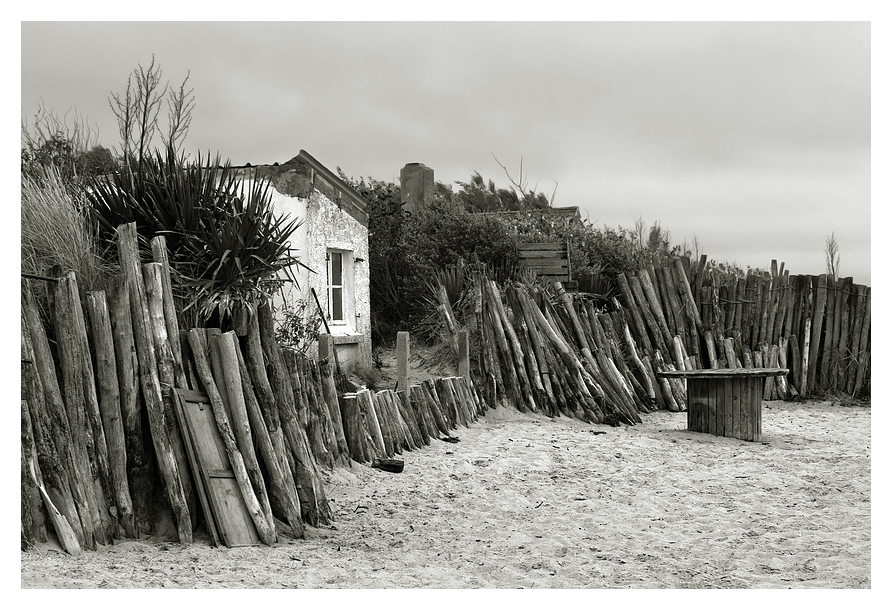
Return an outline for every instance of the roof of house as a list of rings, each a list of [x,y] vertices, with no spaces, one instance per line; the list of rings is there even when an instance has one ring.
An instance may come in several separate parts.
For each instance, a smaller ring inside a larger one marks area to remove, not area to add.
[[[245,173],[249,172],[255,177],[269,179],[272,185],[281,193],[295,197],[308,197],[315,188],[363,226],[368,227],[367,202],[341,179],[303,149],[296,156],[283,164],[276,163],[269,165],[254,165],[248,164],[233,168]]]

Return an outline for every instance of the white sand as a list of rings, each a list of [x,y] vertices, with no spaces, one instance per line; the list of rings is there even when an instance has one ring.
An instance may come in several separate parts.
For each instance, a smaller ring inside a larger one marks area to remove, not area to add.
[[[504,410],[492,411],[470,428],[458,428],[459,444],[432,441],[431,446],[404,454],[405,471],[396,475],[361,466],[331,472],[326,489],[336,517],[336,529],[309,528],[306,541],[282,537],[275,547],[214,548],[206,535],[190,546],[156,540],[127,541],[73,558],[50,543],[20,554],[22,588],[193,588],[216,587],[249,588],[543,588],[870,588],[871,559],[870,408],[821,402],[797,403],[769,402],[763,411],[763,443],[754,443],[685,432],[686,414],[663,412],[643,416],[644,424],[627,428],[595,426],[562,418],[556,420]]]

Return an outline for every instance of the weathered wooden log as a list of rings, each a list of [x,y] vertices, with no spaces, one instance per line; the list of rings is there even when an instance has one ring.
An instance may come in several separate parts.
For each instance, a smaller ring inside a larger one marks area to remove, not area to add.
[[[276,540],[274,524],[269,522],[254,490],[242,455],[240,451],[226,410],[206,354],[196,329],[191,329],[188,334],[196,369],[212,408],[217,427],[224,444],[237,484],[261,541],[268,545],[274,544]]]
[[[737,357],[734,347],[733,340],[729,337],[724,338],[725,354],[728,361],[728,368],[740,368],[741,364]]]
[[[416,384],[412,384],[407,392],[409,408],[413,411],[423,444],[428,445],[431,438],[437,438],[439,433],[426,405],[423,401],[424,399],[419,395],[420,387]]]
[[[448,378],[436,378],[435,385],[440,402],[443,408],[444,414],[449,422],[451,428],[455,429],[459,425],[468,426],[462,417],[460,408],[457,402],[457,397],[452,386],[448,381]]]
[[[371,441],[372,457],[384,457],[387,452],[381,427],[377,415],[374,403],[373,394],[369,389],[363,388],[357,392],[357,403],[363,416],[363,420],[367,434]]]
[[[433,379],[424,379],[420,385],[426,400],[427,406],[440,433],[448,436],[450,432],[448,421],[444,415],[437,393],[435,383]]]
[[[657,324],[658,329],[662,336],[663,341],[668,348],[672,343],[672,336],[669,331],[660,300],[652,281],[650,274],[646,268],[638,271],[638,277],[641,283],[641,287],[647,300],[650,305],[652,314]]]
[[[573,396],[575,404],[572,408],[573,412],[581,411],[577,415],[578,419],[600,423],[604,417],[594,399],[583,374],[588,375],[585,371],[582,364],[572,351],[567,343],[547,319],[546,314],[551,314],[548,302],[544,300],[545,312],[539,309],[532,301],[531,297],[521,292],[520,299],[529,299],[529,311],[532,313],[538,327],[549,340],[548,347],[554,349],[556,355],[566,366],[566,371],[561,371],[556,362],[549,362],[550,370],[557,371],[563,380],[565,394],[569,391]],[[557,322],[552,315],[552,321]]]
[[[652,362],[648,356],[642,356],[640,360],[647,376],[653,389],[654,397],[654,408],[660,410],[669,410],[670,406],[671,392],[668,387],[668,382],[664,385],[656,375]]]
[[[270,505],[288,524],[295,538],[305,538],[305,527],[301,517],[299,497],[294,483],[293,470],[286,456],[283,440],[281,452],[276,449],[254,391],[253,383],[235,332],[223,334],[224,341],[228,335],[233,343],[239,371],[245,405],[253,437],[270,479]]]
[[[45,523],[42,510],[43,501],[39,487],[42,486],[42,478],[37,460],[37,452],[29,409],[28,401],[23,398],[21,402],[21,435],[20,478],[21,495],[20,499],[21,513],[21,550],[24,551],[34,547],[37,542],[46,542],[47,538]],[[71,529],[71,536],[77,544],[77,539]],[[31,476],[32,466],[36,471],[35,476]]]
[[[408,331],[397,331],[396,357],[397,371],[397,390],[406,391],[409,386],[409,376],[408,372],[410,353],[410,337]],[[465,341],[465,348],[467,348],[467,341]]]
[[[858,362],[855,374],[851,376],[855,381],[851,393],[852,397],[860,395],[863,389],[870,360],[870,352],[869,345],[871,318],[871,288],[859,286],[859,297],[861,288],[864,288],[864,304],[860,328],[855,326],[855,331],[859,332],[858,349]]]
[[[292,454],[294,463],[294,474],[303,520],[313,526],[331,523],[332,513],[325,492],[319,469],[319,464],[332,469],[334,463],[329,453],[323,435],[325,431],[324,424],[328,421],[327,408],[315,406],[322,400],[318,395],[318,372],[313,361],[307,358],[300,358],[298,362],[307,398],[308,423],[306,429],[299,425],[292,425],[293,420],[286,418],[280,419],[285,437],[286,447]],[[333,432],[329,427],[331,442],[335,444]],[[320,421],[320,413],[325,415],[325,421]]]
[[[137,528],[140,533],[148,533],[151,527],[148,502],[151,495],[153,471],[151,457],[148,453],[144,441],[142,421],[142,401],[139,388],[138,365],[131,315],[130,294],[126,279],[123,275],[118,275],[112,281],[108,295],[109,313],[113,336],[121,411],[127,461],[128,480]]]
[[[392,419],[382,394],[383,391],[379,391],[372,394],[372,398],[373,408],[376,415],[376,419],[381,431],[384,448],[384,457],[391,457],[400,451],[400,445],[396,435]]]
[[[804,339],[801,351],[802,355],[800,390],[803,397],[808,397],[810,394],[809,388],[811,387],[809,362],[810,360],[811,321],[811,317],[806,317],[804,323],[804,330],[803,335]]]
[[[338,453],[335,457],[335,462],[344,466],[349,466],[349,451],[344,433],[342,420],[341,421],[337,390],[331,364],[327,359],[319,361],[318,365],[322,384],[322,391],[324,400],[328,408],[331,423],[334,430],[337,446]]]
[[[366,432],[363,426],[360,409],[358,403],[356,394],[345,394],[339,397],[339,405],[350,458],[354,461],[360,463],[368,463],[372,459],[367,453],[365,442]]]
[[[82,369],[85,415],[88,426],[85,432],[87,455],[94,472],[94,484],[97,488],[96,495],[100,502],[100,518],[105,531],[106,539],[110,541],[114,537],[122,537],[123,533],[114,515],[116,511],[113,486],[109,462],[108,447],[103,426],[89,337],[75,272],[71,271],[64,278],[60,278],[57,285],[68,284],[72,306],[72,320],[75,325],[75,337],[80,343],[80,350],[83,360]]]
[[[23,361],[22,370],[23,379],[22,384],[23,398],[27,399],[33,420],[38,422],[36,443],[38,462],[45,477],[53,502],[65,516],[74,531],[80,545],[84,548],[94,548],[93,523],[87,500],[86,482],[79,477],[79,461],[72,440],[69,422],[46,332],[41,320],[37,304],[28,280],[22,279],[21,302],[23,326],[22,337],[23,360],[32,360],[33,370]]]
[[[279,349],[293,390],[293,402],[295,410],[295,416],[298,424],[306,429],[307,423],[307,406],[309,399],[304,385],[305,381],[302,376],[298,361],[299,356],[297,352],[291,349]]]
[[[294,387],[292,380],[300,384],[300,379],[289,374],[284,352],[276,340],[271,304],[265,299],[257,305],[256,320],[250,320],[250,326],[246,323],[245,344],[256,352],[258,338],[266,365],[267,378],[275,396],[276,401],[268,411],[261,410],[287,486],[286,492],[293,497],[295,506],[300,506],[293,479],[295,467],[293,454],[286,449],[284,427],[292,428],[296,431],[301,425],[298,409],[300,390]]]
[[[509,373],[509,378],[516,391],[515,398],[518,409],[537,411],[537,406],[532,395],[532,391],[524,363],[524,356],[517,337],[504,309],[496,283],[490,280],[484,283],[485,290],[488,297],[495,324],[495,334],[499,345],[502,349],[505,363]]]
[[[388,459],[384,458],[380,459],[377,458],[371,462],[371,468],[379,469],[387,472],[398,473],[402,472],[404,468],[404,460],[392,459]]]
[[[82,344],[77,335],[77,326],[73,318],[80,305],[74,301],[71,286],[66,277],[61,277],[51,286],[54,299],[56,341],[65,407],[71,435],[71,441],[75,456],[76,476],[83,484],[92,531],[90,535],[97,543],[105,545],[109,542],[108,536],[105,500],[101,495],[101,486],[97,486],[92,470],[88,452],[89,436],[92,430],[86,416],[87,400],[83,372],[85,359],[82,350]],[[92,551],[95,547],[88,536],[84,545]]]
[[[511,296],[512,308],[521,320],[522,328],[526,331],[532,352],[530,356],[532,360],[529,366],[533,378],[537,379],[545,394],[546,413],[553,416],[557,412],[556,398],[552,382],[552,378],[544,351],[543,343],[544,339],[529,308],[533,304],[528,300],[519,299],[518,291],[524,289],[518,286],[513,286],[507,293]]]
[[[443,380],[454,397],[456,411],[458,416],[458,420],[466,427],[469,427],[474,421],[473,413],[468,404],[468,400],[459,381],[462,378],[456,377],[447,377]]]
[[[179,381],[176,372],[176,366],[171,341],[167,333],[168,325],[165,318],[163,290],[162,263],[147,263],[142,267],[151,332],[157,363],[158,376],[161,388],[164,415],[169,441],[174,454],[180,479],[185,495],[193,529],[197,526],[198,499],[192,478],[185,446],[175,413],[174,387],[186,385],[185,374]],[[175,342],[179,340],[178,329]]]
[[[161,291],[163,302],[163,316],[173,360],[174,376],[177,388],[188,388],[184,365],[184,361],[180,341],[180,331],[171,278],[168,250],[165,236],[159,234],[150,241],[154,262],[160,265],[159,269],[161,277]]]
[[[408,426],[403,418],[399,408],[399,402],[393,390],[386,390],[381,393],[387,414],[386,418],[391,426],[393,427],[396,440],[397,451],[400,452],[416,449],[414,441],[408,429]]]
[[[211,350],[219,350],[224,375],[217,385],[225,385],[230,404],[230,423],[239,451],[243,458],[247,474],[251,482],[264,515],[270,528],[275,532],[275,524],[266,483],[255,448],[255,435],[252,431],[239,364],[238,351],[239,351],[238,340],[233,330],[216,337],[216,346],[211,342]],[[276,464],[275,458],[271,463]],[[263,431],[261,426],[258,430]]]
[[[652,308],[643,288],[641,280],[638,276],[632,276],[629,280],[631,290],[635,297],[636,302],[651,336],[654,344],[654,348],[658,349],[662,352],[668,353],[665,339],[658,322],[654,316]]]
[[[35,470],[35,466],[33,458],[28,463],[31,475],[41,494],[49,516],[61,545],[64,550],[69,553],[76,556],[81,554],[82,550],[74,532],[67,520],[56,507],[40,481],[38,479]]]
[[[409,430],[416,448],[419,448],[430,443],[422,432],[420,424],[415,415],[414,409],[412,408],[408,389],[396,392],[396,401],[401,415]]]
[[[98,385],[99,406],[108,449],[110,473],[119,524],[128,538],[137,538],[137,532],[127,473],[126,443],[124,433],[114,347],[111,324],[105,291],[94,291],[87,294],[87,304],[93,335],[93,342],[96,358],[96,374]]]
[[[817,368],[819,361],[819,355],[827,296],[827,277],[825,273],[818,276],[818,285],[815,297],[815,303],[813,312],[810,344],[809,349],[808,378],[808,390],[809,394],[819,386],[817,382]]]
[[[624,367],[623,374],[636,387],[636,391],[642,401],[646,402],[646,411],[650,411],[654,409],[656,405],[656,393],[652,379],[647,369],[637,353],[637,349],[627,324],[623,321],[622,326],[623,331],[622,335],[625,341],[630,359],[631,359],[640,377],[640,384],[636,379],[631,370],[620,357],[615,355],[614,362],[620,361]],[[612,338],[611,343],[617,343]],[[605,320],[609,320],[608,316]]]
[[[447,342],[451,349],[454,356],[458,356],[458,334],[459,326],[444,286],[437,281],[436,294],[438,303],[437,308],[443,318],[447,336]]]
[[[180,543],[192,543],[191,519],[184,489],[177,468],[177,462],[168,436],[162,395],[146,298],[146,293],[141,272],[135,222],[121,225],[117,229],[119,255],[122,271],[126,279],[130,294],[131,312],[138,363],[139,377],[147,412],[153,444],[166,497],[174,514],[179,539]]]
[[[628,280],[624,273],[617,274],[617,280],[626,303],[626,307],[631,313],[638,340],[646,354],[650,354],[654,349],[649,339],[647,329],[641,312],[631,288]]]
[[[331,457],[332,467],[336,465],[347,466],[340,450],[337,438],[331,418],[330,410],[324,396],[325,389],[318,361],[313,360],[306,363],[312,380],[310,388],[314,395],[311,405],[313,410],[310,421],[311,426],[318,427],[318,432],[313,433],[321,436]]]

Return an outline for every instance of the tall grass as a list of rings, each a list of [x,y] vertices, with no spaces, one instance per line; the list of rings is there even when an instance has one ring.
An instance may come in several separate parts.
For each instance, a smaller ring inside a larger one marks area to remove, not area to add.
[[[45,276],[50,266],[59,265],[63,271],[74,270],[82,292],[106,288],[108,280],[118,269],[113,257],[106,259],[104,255],[111,244],[100,241],[92,218],[84,200],[77,192],[66,189],[59,169],[52,165],[44,167],[37,176],[21,176],[21,273]]]

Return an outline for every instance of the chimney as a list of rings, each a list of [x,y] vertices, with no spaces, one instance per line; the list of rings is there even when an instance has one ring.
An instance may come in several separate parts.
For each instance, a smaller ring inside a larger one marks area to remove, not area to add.
[[[435,190],[434,171],[421,163],[409,163],[400,171],[401,200],[403,209],[412,212],[433,200]]]

